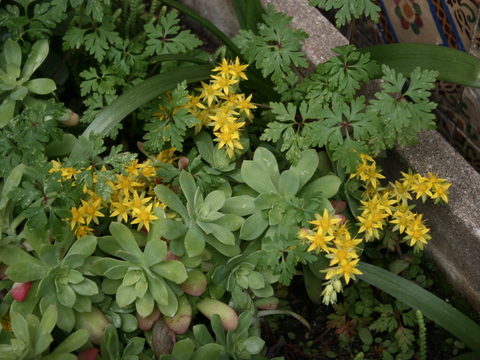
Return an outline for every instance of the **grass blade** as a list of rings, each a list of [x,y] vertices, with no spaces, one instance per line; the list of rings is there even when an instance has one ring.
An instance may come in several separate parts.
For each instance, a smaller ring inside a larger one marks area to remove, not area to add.
[[[358,269],[364,274],[358,276],[358,278],[388,293],[413,308],[421,311],[424,316],[434,321],[455,336],[472,350],[476,352],[480,352],[480,326],[462,313],[447,303],[428,291],[417,285],[393,273],[373,265],[362,262],[358,262]]]
[[[113,127],[138,108],[145,103],[169,90],[173,89],[179,82],[185,80],[189,83],[209,79],[212,67],[211,65],[199,65],[193,66],[178,68],[165,73],[158,74],[140,83],[129,89],[115,100],[103,110],[85,130],[82,135],[88,138],[90,133],[106,135]],[[82,147],[78,144],[73,148],[72,153],[78,151],[82,151]]]

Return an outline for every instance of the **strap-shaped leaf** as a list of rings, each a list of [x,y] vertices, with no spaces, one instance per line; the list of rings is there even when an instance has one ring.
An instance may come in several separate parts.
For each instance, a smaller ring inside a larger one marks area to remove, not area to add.
[[[358,276],[358,278],[388,293],[413,308],[421,311],[424,316],[434,321],[448,331],[475,352],[480,353],[480,326],[456,309],[430,292],[415,284],[391,272],[367,263],[359,262],[358,269],[364,274]]]
[[[165,73],[158,74],[134,86],[126,91],[105,108],[84,131],[83,136],[88,138],[90,133],[105,135],[109,133],[110,130],[127,116],[143,104],[172,89],[179,83],[185,80],[190,83],[208,79],[210,75],[211,65],[198,65],[193,66],[178,68]],[[78,143],[71,152],[84,151]]]
[[[437,45],[408,43],[401,44],[388,44],[366,47],[355,50],[363,54],[370,53],[370,58],[380,64],[384,64],[396,70],[397,73],[401,73],[408,78],[417,66],[424,70],[433,70],[439,72],[437,79],[462,85],[480,88],[480,59],[466,52],[451,48]],[[383,75],[381,71],[374,75],[379,79]]]

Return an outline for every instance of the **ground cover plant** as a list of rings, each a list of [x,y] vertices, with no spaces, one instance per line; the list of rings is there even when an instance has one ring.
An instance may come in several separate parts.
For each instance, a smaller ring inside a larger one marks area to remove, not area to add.
[[[351,350],[350,358],[409,359],[426,357],[424,316],[449,330],[478,356],[478,324],[422,288],[428,284],[416,266],[430,238],[425,218],[414,211],[413,199],[441,204],[447,202],[449,183],[438,174],[401,173],[396,181],[387,183],[374,158],[395,144],[410,145],[422,129],[434,128],[430,92],[434,80],[445,72],[445,67],[405,69],[405,74],[388,65],[388,59],[346,46],[333,49],[339,55],[322,64],[308,77],[300,78],[307,63],[300,46],[307,33],[290,28],[290,18],[269,6],[264,11],[258,1],[233,1],[242,29],[236,38],[229,40],[210,23],[174,1],[54,1],[15,0],[0,8],[0,23],[4,29],[0,65],[0,125],[1,227],[0,253],[2,300],[0,304],[0,359],[265,359],[276,355],[265,346],[265,317],[287,315],[311,329],[309,322],[280,302],[279,289],[290,286],[294,278],[303,277],[307,294],[314,303],[335,304],[327,326],[337,329],[346,350],[352,340],[360,338],[364,348]],[[226,44],[210,54],[202,50],[200,39],[180,26],[179,11],[193,17]],[[372,100],[360,94],[360,84],[381,77],[385,82]],[[380,303],[367,283],[384,291],[391,303]],[[466,63],[475,66],[475,61],[466,56]],[[379,319],[365,320],[375,312]]]

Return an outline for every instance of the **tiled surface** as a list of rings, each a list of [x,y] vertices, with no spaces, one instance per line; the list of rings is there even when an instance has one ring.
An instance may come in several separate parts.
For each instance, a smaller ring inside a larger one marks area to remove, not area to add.
[[[378,0],[378,4],[382,9],[381,20],[377,25],[365,20],[357,21],[354,42],[356,46],[360,47],[384,43],[424,43],[442,45],[469,52],[480,58],[480,32],[478,31],[480,0]],[[469,161],[476,170],[480,172],[480,89],[468,88],[445,82],[439,82],[434,92],[434,100],[438,102],[437,115],[437,123],[439,132]],[[341,30],[347,37],[350,30],[348,26]]]

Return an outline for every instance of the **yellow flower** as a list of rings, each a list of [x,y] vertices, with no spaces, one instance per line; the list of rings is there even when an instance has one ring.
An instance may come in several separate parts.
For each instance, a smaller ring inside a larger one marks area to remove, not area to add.
[[[330,249],[331,253],[326,255],[326,257],[330,259],[330,261],[329,265],[332,266],[339,263],[349,261],[352,257],[352,253],[348,251],[345,249],[340,248],[340,249],[336,248],[332,248]]]
[[[413,218],[409,227],[407,227],[405,231],[407,235],[404,240],[410,240],[409,246],[414,246],[414,251],[423,250],[425,244],[427,244],[429,239],[432,237],[428,234],[430,230],[423,224],[424,220],[422,220],[423,215],[420,214]]]
[[[207,100],[208,107],[209,106],[211,106],[212,102],[217,101],[218,96],[222,96],[224,94],[212,85],[201,82],[202,88],[203,86],[203,91],[200,95],[200,97]]]
[[[402,234],[410,223],[414,215],[406,206],[401,206],[393,215],[393,219],[389,221],[391,224],[395,224],[394,229],[393,227],[392,231],[396,231],[398,230],[400,234]]]
[[[357,274],[361,276],[362,272],[356,268],[356,266],[360,259],[358,258],[357,258],[352,260],[347,260],[341,261],[339,265],[332,273],[329,271],[326,276],[326,280],[330,279],[333,275],[340,275],[344,276],[346,284],[348,284],[351,278],[355,280],[355,275]]]
[[[232,85],[233,85],[239,82],[239,80],[232,78],[228,75],[222,75],[218,76],[211,76],[213,80],[212,83],[212,87],[216,89],[222,89],[223,93],[226,95],[233,91]]]
[[[330,252],[330,248],[327,246],[334,238],[334,236],[328,235],[324,233],[324,231],[319,228],[315,233],[314,235],[310,235],[305,237],[311,242],[310,247],[306,250],[309,251],[315,250],[318,253],[320,249],[328,253]]]
[[[230,110],[225,108],[222,108],[213,115],[208,116],[212,120],[209,126],[214,126],[214,127],[213,131],[222,130],[225,126],[236,123],[236,118],[232,115],[238,115],[238,113],[231,111]],[[244,124],[243,122],[242,125]]]
[[[453,184],[449,183],[445,183],[441,184],[438,184],[434,185],[433,194],[431,198],[436,200],[434,201],[437,202],[441,199],[445,202],[448,203],[448,198],[449,192],[447,189]]]
[[[227,145],[226,150],[227,155],[231,158],[235,157],[234,156],[234,150],[237,149],[243,149],[243,147],[242,143],[238,140],[239,138],[238,132],[231,133],[229,132],[215,132],[214,134],[217,138],[213,140],[219,142],[218,147],[218,149],[220,149]]]
[[[250,95],[245,99],[245,95],[243,94],[237,94],[236,108],[239,109],[245,113],[247,117],[251,119],[253,115],[250,110],[251,109],[256,109],[257,107],[251,103],[252,94]]]
[[[83,217],[84,213],[82,208],[78,209],[76,207],[72,207],[70,210],[72,217],[68,219],[65,219],[71,221],[71,230],[73,230],[77,224],[85,224],[85,221]]]
[[[427,180],[429,179],[418,174],[414,174],[417,175],[415,180],[413,184],[411,184],[411,189],[415,194],[416,192],[416,199],[422,198],[422,201],[425,201],[427,198],[427,196],[431,198],[433,195],[431,191],[432,189],[432,184]]]
[[[145,198],[145,192],[142,192],[142,194],[140,196],[137,190],[134,190],[133,194],[134,198],[129,201],[128,202],[129,208],[130,206],[133,210],[137,208],[139,209],[140,208],[144,205],[148,203],[152,198],[153,197],[149,197]]]
[[[220,72],[221,76],[222,75],[230,74],[231,69],[228,60],[225,58],[223,58],[221,63],[216,63],[219,65],[212,70],[212,71],[216,72]]]
[[[117,217],[117,222],[121,222],[122,218],[124,222],[128,222],[128,217],[130,209],[130,204],[128,200],[129,199],[123,199],[121,195],[118,195],[118,197],[117,201],[112,201],[110,202],[111,208],[111,212],[110,217],[118,216]]]
[[[130,163],[130,165],[127,165],[123,164],[128,174],[132,174],[136,176],[139,176],[139,170],[141,167],[140,163],[139,165],[138,162],[138,158]]]
[[[408,200],[412,200],[412,196],[409,192],[410,188],[410,184],[404,181],[403,182],[395,181],[395,184],[391,184],[393,189],[392,190],[392,194],[395,198],[397,203],[403,202],[404,204],[408,203]]]
[[[116,191],[117,190],[123,191],[123,195],[127,197],[129,196],[129,192],[133,192],[135,188],[141,187],[145,184],[135,181],[132,174],[130,174],[126,176],[122,174],[116,174],[117,179],[115,187]]]
[[[205,105],[201,102],[201,97],[200,95],[198,96],[187,95],[188,99],[189,97],[189,101],[185,106],[185,107],[192,110],[199,109],[206,109]]]
[[[62,177],[66,179],[72,179],[74,176],[75,175],[79,173],[80,171],[75,170],[73,167],[68,167],[70,168],[61,168],[62,173]]]
[[[230,64],[230,68],[229,72],[235,77],[240,77],[246,80],[248,80],[247,77],[244,72],[248,66],[248,64],[244,65],[240,64],[240,61],[238,57],[236,57],[235,61],[231,63]]]
[[[141,164],[141,175],[147,178],[148,179],[155,177],[156,177],[157,173],[155,172],[157,171],[155,167],[151,165],[151,161],[149,159],[147,160]]]
[[[373,239],[379,239],[380,235],[378,229],[382,229],[383,227],[382,223],[376,220],[372,219],[372,217],[368,216],[367,217],[357,216],[358,221],[360,222],[356,225],[361,225],[360,229],[358,231],[359,233],[366,232],[366,236],[365,241],[369,241]]]
[[[149,231],[150,225],[150,223],[154,220],[158,219],[158,217],[153,214],[152,215],[152,210],[153,204],[149,204],[148,206],[143,206],[140,208],[134,208],[133,211],[133,216],[136,218],[130,223],[133,224],[138,224],[138,226],[137,230],[141,230],[142,227],[145,227],[147,231]]]
[[[80,226],[76,229],[75,234],[77,237],[78,238],[82,238],[80,237],[86,236],[94,231],[93,230],[93,229],[87,226],[81,225],[83,226]]]
[[[174,164],[175,160],[176,160],[180,157],[175,157],[174,154],[177,149],[174,147],[167,149],[160,151],[160,152],[156,157],[157,160],[163,163],[165,163]]]
[[[341,220],[341,219],[334,216],[335,215],[331,216],[330,215],[327,209],[325,207],[323,214],[324,215],[321,215],[317,213],[315,215],[316,220],[310,221],[308,222],[316,226],[321,231],[326,231],[329,235],[333,235],[335,228],[336,230],[336,226]]]
[[[86,225],[91,224],[89,223],[93,220],[96,224],[100,224],[99,223],[98,217],[104,217],[104,213],[103,215],[99,210],[101,207],[101,199],[98,199],[94,201],[91,198],[88,202],[82,199],[81,198],[82,205],[79,210],[80,211],[85,215],[86,219]]]

